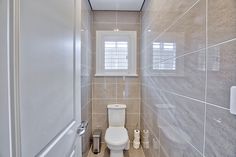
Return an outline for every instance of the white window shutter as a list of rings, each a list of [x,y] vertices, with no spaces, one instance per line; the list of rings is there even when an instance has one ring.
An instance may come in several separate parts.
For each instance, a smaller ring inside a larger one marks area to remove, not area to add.
[[[104,65],[105,70],[127,70],[128,68],[128,41],[106,41],[104,42],[105,52],[104,58],[105,62]]]
[[[137,47],[136,41],[137,36],[135,31],[121,31],[117,32],[111,31],[97,31],[96,35],[96,72],[95,76],[137,76],[136,71],[136,45]]]

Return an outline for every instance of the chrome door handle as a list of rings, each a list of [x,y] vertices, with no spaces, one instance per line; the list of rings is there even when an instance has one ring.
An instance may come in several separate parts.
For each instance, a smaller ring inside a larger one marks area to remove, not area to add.
[[[77,134],[80,136],[84,135],[87,129],[88,123],[88,121],[82,121],[80,125],[77,130]]]

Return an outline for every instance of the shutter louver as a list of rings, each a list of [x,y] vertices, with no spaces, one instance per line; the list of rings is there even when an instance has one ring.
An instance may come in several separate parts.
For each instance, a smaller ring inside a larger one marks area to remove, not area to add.
[[[104,65],[106,70],[127,70],[128,68],[128,42],[126,41],[105,41],[104,45],[105,49],[105,53],[104,58],[105,62]]]

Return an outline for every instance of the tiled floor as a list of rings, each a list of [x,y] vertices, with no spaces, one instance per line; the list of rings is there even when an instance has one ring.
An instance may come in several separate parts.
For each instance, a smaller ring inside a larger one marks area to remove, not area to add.
[[[124,153],[124,157],[145,157],[143,152],[142,148],[136,149],[133,148],[131,144],[130,147],[129,151],[125,151]],[[93,154],[92,150],[90,148],[90,150],[87,157],[109,157],[109,150],[106,146],[105,144],[102,144],[101,152],[98,154]]]

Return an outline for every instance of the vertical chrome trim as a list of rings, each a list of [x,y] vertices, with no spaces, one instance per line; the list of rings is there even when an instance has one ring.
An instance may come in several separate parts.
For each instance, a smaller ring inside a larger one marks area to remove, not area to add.
[[[7,43],[6,47],[7,51],[7,79],[8,77],[7,86],[7,91],[8,93],[7,92],[8,98],[8,117],[9,125],[8,123],[9,135],[9,149],[10,157],[13,157],[12,152],[13,151],[12,146],[12,125],[11,108],[11,103],[10,86],[10,2],[7,0],[6,0],[6,4],[7,12],[6,16],[7,22],[6,20],[7,24],[7,29],[6,27],[7,35]]]
[[[10,0],[9,5],[9,52],[10,56],[9,60],[10,72],[10,93],[11,113],[12,141],[12,155],[15,157],[21,157],[21,151],[20,126],[20,108],[19,87],[19,42],[20,22],[20,0]]]

